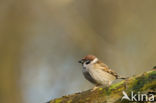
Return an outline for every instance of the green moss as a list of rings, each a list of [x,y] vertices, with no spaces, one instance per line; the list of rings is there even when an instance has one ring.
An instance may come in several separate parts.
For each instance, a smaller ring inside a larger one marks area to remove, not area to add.
[[[72,101],[73,100],[69,100],[68,102],[67,100],[67,103],[71,103]]]
[[[150,71],[150,73],[149,71],[147,75],[143,74],[145,76],[143,76],[136,78],[136,81],[133,86],[132,90],[136,91],[136,92],[143,89],[143,87],[146,87],[144,86],[155,79],[156,81],[156,71]]]
[[[145,86],[140,90],[145,90],[149,88],[149,87],[152,88],[156,88],[155,86],[156,84],[156,71],[152,72],[148,75],[148,79],[147,82],[149,82],[145,84]],[[152,83],[149,83],[150,82]]]
[[[145,77],[139,77],[138,79],[137,77],[135,84],[133,86],[132,90],[137,92],[138,91],[146,84],[147,80],[147,78]]]
[[[57,99],[51,102],[53,103],[70,103],[74,102],[79,103],[91,103],[93,101],[97,101],[97,103],[103,103],[101,102],[107,100],[111,100],[115,102],[114,103],[129,103],[129,101],[124,100],[121,102],[121,97],[123,89],[129,96],[131,92],[131,91],[138,92],[138,91],[142,92],[143,91],[147,91],[151,89],[153,89],[153,91],[156,87],[155,88],[156,82],[156,71],[151,70],[151,71],[138,75],[131,77],[118,83],[112,85],[112,86],[104,88],[98,88],[97,91],[91,92],[90,90],[80,93],[77,94],[79,95],[71,95],[75,97],[69,98],[65,97]],[[70,97],[69,95],[68,97]],[[117,100],[114,100],[115,99]]]
[[[121,91],[121,89],[124,89],[119,87],[125,87],[123,86],[124,82],[125,81],[121,81],[121,82],[111,85],[113,86],[107,87],[105,88],[103,92],[107,94],[108,95],[112,94],[113,93],[115,92],[113,91]]]
[[[55,103],[61,103],[62,101],[62,99],[60,98],[58,99],[57,100],[56,98]]]
[[[103,88],[99,88],[100,91],[104,89]]]
[[[89,97],[85,99],[87,100],[87,101],[91,99]]]
[[[147,90],[149,88],[156,88],[156,81],[153,81],[153,82],[145,85],[141,90],[142,91]]]
[[[156,80],[156,71],[154,71],[150,73],[149,76],[149,81],[151,81]]]
[[[109,87],[109,89],[110,91],[115,89],[122,85],[123,83],[124,85],[124,81],[122,81],[120,82],[115,84]]]

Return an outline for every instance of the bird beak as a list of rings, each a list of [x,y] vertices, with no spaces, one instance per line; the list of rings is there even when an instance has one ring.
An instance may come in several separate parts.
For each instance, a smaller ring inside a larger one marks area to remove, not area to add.
[[[77,62],[83,64],[84,60],[80,60]]]

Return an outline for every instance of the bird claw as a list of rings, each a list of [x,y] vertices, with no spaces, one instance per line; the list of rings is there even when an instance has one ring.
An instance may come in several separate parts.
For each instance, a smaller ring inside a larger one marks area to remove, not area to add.
[[[98,86],[94,86],[96,87],[92,87],[94,88],[90,91],[92,92],[96,90],[97,88],[98,90]]]

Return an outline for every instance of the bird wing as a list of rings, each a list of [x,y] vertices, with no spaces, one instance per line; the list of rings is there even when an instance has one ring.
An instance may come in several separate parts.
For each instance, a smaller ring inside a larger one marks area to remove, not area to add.
[[[107,65],[100,61],[98,61],[99,67],[104,71],[109,73],[113,75],[117,78],[119,77],[117,73],[110,69]]]

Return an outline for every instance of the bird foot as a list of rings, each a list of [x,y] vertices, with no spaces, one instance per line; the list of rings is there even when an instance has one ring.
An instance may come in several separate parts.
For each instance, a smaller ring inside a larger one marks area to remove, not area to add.
[[[93,87],[94,88],[90,91],[94,91],[99,88],[98,87],[98,86],[97,86]]]

